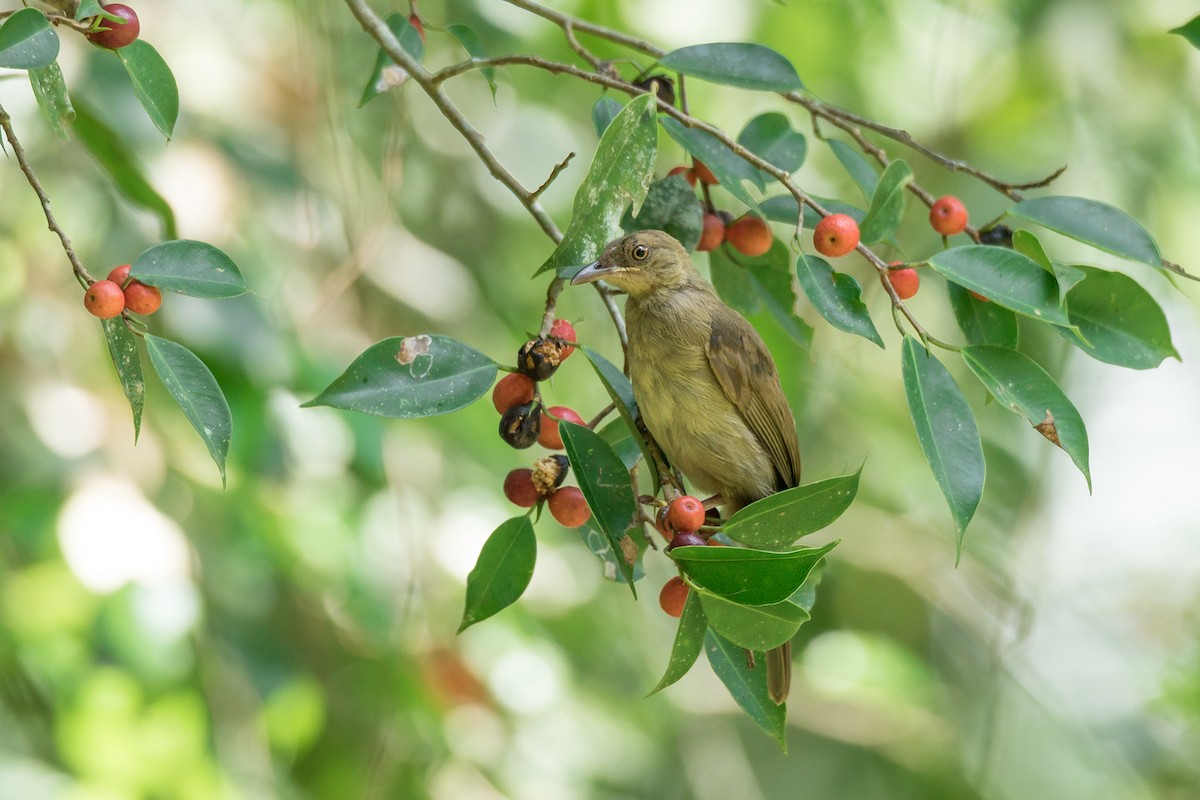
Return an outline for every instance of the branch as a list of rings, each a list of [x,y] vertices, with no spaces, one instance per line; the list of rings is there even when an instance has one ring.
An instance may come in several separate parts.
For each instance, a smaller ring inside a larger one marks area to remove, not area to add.
[[[85,289],[96,281],[85,268],[73,249],[70,240],[55,218],[51,208],[51,202],[35,173],[11,125],[11,118],[4,108],[0,105],[0,127],[11,146],[20,168],[38,197],[47,221],[48,228],[58,236],[76,277]]]

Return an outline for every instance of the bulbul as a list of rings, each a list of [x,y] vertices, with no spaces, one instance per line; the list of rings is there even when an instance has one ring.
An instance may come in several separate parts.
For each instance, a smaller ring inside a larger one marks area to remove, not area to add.
[[[801,460],[794,419],[782,390],[774,361],[756,330],[744,317],[721,301],[712,286],[696,270],[688,253],[676,239],[661,230],[638,231],[608,244],[599,260],[574,275],[573,285],[602,279],[628,295],[625,313],[628,336],[627,367],[643,422],[674,467],[678,468],[699,489],[719,495],[727,516],[755,500],[799,484]],[[791,660],[789,642],[766,653],[768,691],[776,704],[785,701],[790,684]]]

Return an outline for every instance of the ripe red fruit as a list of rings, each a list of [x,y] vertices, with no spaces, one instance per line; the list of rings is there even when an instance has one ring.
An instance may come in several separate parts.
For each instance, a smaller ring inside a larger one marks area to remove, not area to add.
[[[162,295],[159,289],[134,280],[124,289],[125,307],[132,312],[142,315],[153,314],[162,305]]]
[[[696,532],[705,522],[705,510],[701,501],[695,497],[685,495],[675,499],[668,505],[667,522],[675,532]]]
[[[706,540],[695,532],[685,532],[676,533],[670,543],[665,549],[669,551],[677,547],[690,546],[706,546]]]
[[[691,186],[696,187],[697,179],[695,172],[691,169],[685,166],[678,166],[668,171],[668,177],[673,176],[678,174],[682,174]]]
[[[950,236],[963,232],[968,225],[968,213],[964,204],[956,196],[948,195],[940,198],[933,204],[930,210],[929,219],[931,225],[935,231],[944,236]]]
[[[100,7],[107,13],[118,17],[124,22],[119,22],[101,17],[97,18],[98,25],[97,30],[87,33],[86,37],[95,45],[114,50],[128,46],[138,38],[140,31],[140,24],[136,12],[128,6],[121,4],[107,4]]]
[[[586,424],[580,415],[571,408],[563,406],[556,406],[546,409],[543,413],[541,427],[541,431],[538,438],[540,444],[548,449],[563,449],[563,444],[559,428],[559,421],[563,420],[580,424]]]
[[[566,320],[556,319],[549,330],[549,335],[570,342],[576,342],[576,332],[572,324]],[[560,363],[567,358],[575,351],[575,347],[571,346],[566,346],[562,348],[560,359]]]
[[[128,279],[131,268],[131,264],[125,264],[117,267],[110,271],[107,279],[116,283],[123,288]]]
[[[725,238],[733,247],[743,254],[752,257],[762,255],[769,251],[774,237],[769,226],[763,219],[748,213],[730,224],[726,232]]]
[[[887,277],[898,297],[902,300],[910,299],[918,292],[920,281],[919,273],[914,268],[899,268],[890,270]]]
[[[548,503],[549,510],[554,518],[565,527],[574,528],[581,526],[590,518],[591,512],[580,489],[573,486],[558,488],[550,497]]]
[[[836,213],[823,218],[814,229],[813,238],[814,248],[822,255],[829,257],[836,257],[848,254],[856,248],[860,240],[860,234],[858,225],[854,218],[846,214]]]
[[[509,373],[495,384],[492,396],[493,403],[497,411],[502,414],[515,406],[527,403],[533,400],[535,387],[533,380],[524,374],[518,373]]]
[[[700,182],[709,185],[718,185],[718,180],[705,164],[698,160],[693,159],[693,172]]]
[[[686,583],[678,576],[674,576],[666,582],[660,592],[659,600],[661,608],[669,615],[677,618],[681,616],[690,590]]]
[[[119,285],[111,280],[103,280],[92,283],[85,292],[84,305],[88,312],[101,319],[108,319],[118,316],[125,309],[125,296]]]
[[[503,489],[505,496],[516,505],[527,508],[536,504],[541,497],[534,484],[532,478],[533,471],[528,468],[519,468],[509,472],[504,480]]]
[[[717,248],[726,239],[726,226],[724,221],[717,215],[713,213],[705,213],[703,217],[703,227],[697,250],[703,252],[708,252]]]

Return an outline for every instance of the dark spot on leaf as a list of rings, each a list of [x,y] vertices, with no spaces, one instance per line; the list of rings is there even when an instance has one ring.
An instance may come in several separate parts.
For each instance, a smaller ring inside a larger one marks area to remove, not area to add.
[[[1047,409],[1045,419],[1040,423],[1033,426],[1036,430],[1056,446],[1062,447],[1057,431],[1054,418],[1050,411]]]

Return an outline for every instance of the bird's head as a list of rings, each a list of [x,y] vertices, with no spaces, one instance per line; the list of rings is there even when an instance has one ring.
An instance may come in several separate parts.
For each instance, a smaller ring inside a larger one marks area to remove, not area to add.
[[[608,244],[599,260],[585,267],[573,277],[571,284],[587,283],[602,279],[634,298],[644,297],[657,291],[670,290],[686,285],[696,274],[688,253],[674,237],[660,230],[644,230],[627,235]]]

